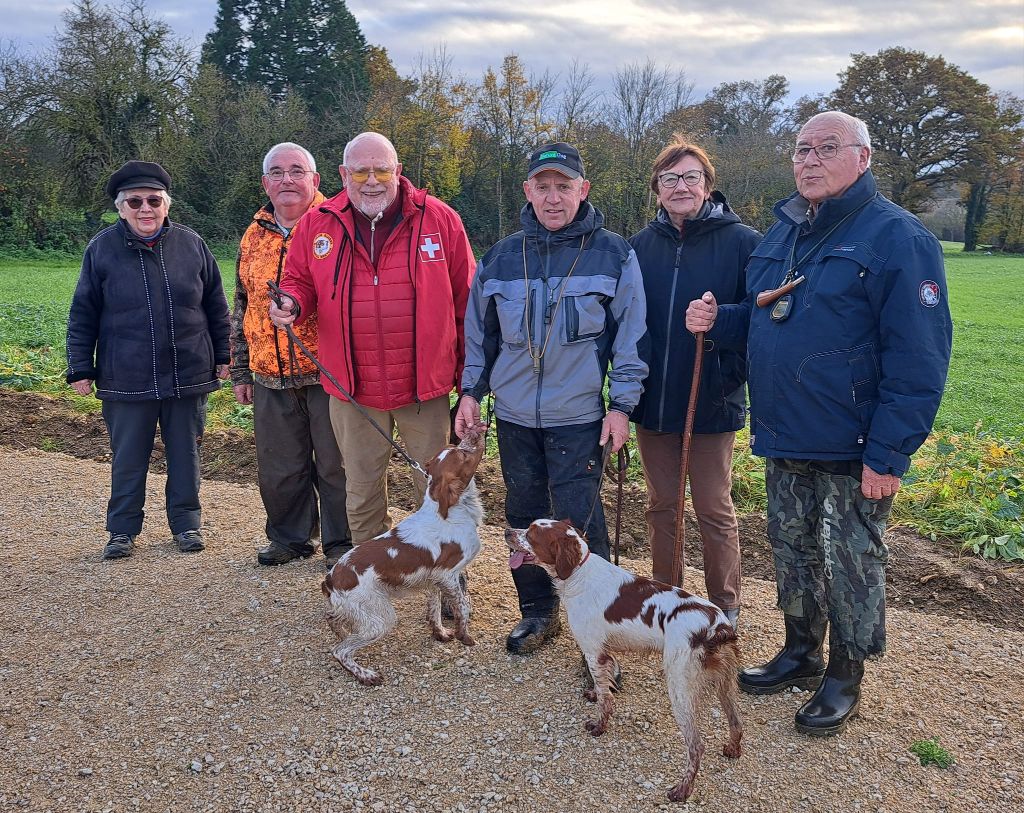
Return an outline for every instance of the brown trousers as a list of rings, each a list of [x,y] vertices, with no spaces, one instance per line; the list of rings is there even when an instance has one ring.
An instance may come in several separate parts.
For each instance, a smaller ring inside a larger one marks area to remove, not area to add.
[[[330,419],[341,452],[342,464],[346,472],[347,512],[353,544],[359,544],[391,529],[395,523],[389,510],[387,487],[387,467],[393,449],[385,438],[373,428],[351,403],[332,397],[330,401]],[[449,400],[446,395],[417,404],[412,404],[390,411],[366,409],[374,420],[385,432],[393,433],[396,425],[405,451],[423,466],[448,444],[450,425]],[[413,479],[418,496],[417,507],[422,504],[426,483],[421,475],[405,468]]]
[[[691,501],[701,534],[706,588],[709,599],[724,611],[740,607],[741,565],[737,519],[731,497],[731,468],[735,432],[714,434],[693,434],[690,448],[689,479]],[[653,579],[669,583],[675,542],[682,436],[678,433],[661,433],[637,427],[637,440],[648,491],[647,523],[652,552]]]

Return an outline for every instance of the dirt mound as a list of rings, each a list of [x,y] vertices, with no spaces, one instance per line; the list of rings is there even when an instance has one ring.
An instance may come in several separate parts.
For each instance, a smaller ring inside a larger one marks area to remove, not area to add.
[[[1024,596],[1024,567],[961,556],[954,545],[931,540],[895,527],[886,534],[892,560],[887,575],[889,604],[893,607],[986,622],[1024,631],[1024,614],[1019,610]],[[105,427],[99,413],[81,414],[74,412],[67,401],[33,393],[21,393],[0,389],[0,445],[59,452],[99,462],[109,462],[109,447]],[[202,443],[203,478],[251,485],[256,482],[256,458],[251,436],[240,430],[208,432]],[[748,515],[740,519],[743,576],[774,580],[774,565],[762,515]],[[622,555],[643,559],[650,556],[644,519],[646,492],[642,483],[626,485],[622,511]],[[504,488],[496,458],[485,459],[476,478],[491,522],[503,515]],[[415,498],[404,462],[394,455],[389,472],[390,501],[398,509],[413,511]],[[691,513],[687,525],[686,564],[699,569],[703,566],[699,532]],[[615,488],[607,482],[602,496],[610,528],[614,528]],[[164,472],[163,448],[158,438],[152,461],[153,471]]]

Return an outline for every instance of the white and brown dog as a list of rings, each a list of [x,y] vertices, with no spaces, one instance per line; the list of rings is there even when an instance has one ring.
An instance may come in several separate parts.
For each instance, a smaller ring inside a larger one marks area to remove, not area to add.
[[[355,662],[355,652],[376,642],[395,627],[397,619],[391,596],[416,588],[428,590],[427,619],[435,639],[449,642],[454,633],[443,625],[441,617],[441,593],[450,606],[457,626],[454,636],[467,647],[475,644],[468,631],[469,602],[459,585],[459,576],[481,549],[478,528],[483,518],[483,509],[473,478],[482,458],[485,444],[483,434],[468,435],[459,446],[448,446],[426,465],[428,482],[423,505],[393,529],[353,548],[329,571],[321,586],[327,598],[327,620],[339,639],[332,655],[365,686],[381,683],[380,673]]]
[[[504,535],[512,553],[510,564],[515,567],[525,562],[541,566],[549,573],[566,609],[569,625],[595,679],[595,692],[587,698],[598,703],[598,717],[586,725],[593,737],[604,733],[613,710],[611,687],[614,662],[611,652],[661,651],[672,709],[687,745],[689,763],[681,781],[667,792],[671,801],[685,801],[690,795],[704,750],[697,721],[700,704],[709,689],[714,691],[725,713],[730,734],[722,754],[734,758],[741,756],[742,725],[737,700],[736,673],[740,659],[736,632],[722,611],[707,600],[671,586],[635,575],[591,553],[584,539],[568,521],[537,520],[526,530],[507,529]]]

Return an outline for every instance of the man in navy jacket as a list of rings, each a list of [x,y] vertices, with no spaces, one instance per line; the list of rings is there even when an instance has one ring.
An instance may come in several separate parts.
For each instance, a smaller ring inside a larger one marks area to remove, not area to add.
[[[885,567],[888,555],[883,536],[893,497],[914,453],[929,433],[943,393],[951,348],[952,330],[940,243],[913,216],[878,194],[870,168],[871,148],[866,124],[850,115],[833,111],[812,117],[800,132],[793,158],[797,193],[774,207],[778,220],[752,254],[747,270],[747,297],[742,304],[718,306],[710,292],[689,304],[686,327],[725,345],[747,341],[753,453],[765,457],[769,531],[775,558],[779,605],[785,617],[786,644],[771,662],[740,672],[739,686],[748,693],[769,694],[794,686],[818,690],[796,714],[796,728],[813,735],[838,733],[858,709],[864,659],[881,657],[885,650]],[[826,627],[830,628],[827,670],[822,652]]]

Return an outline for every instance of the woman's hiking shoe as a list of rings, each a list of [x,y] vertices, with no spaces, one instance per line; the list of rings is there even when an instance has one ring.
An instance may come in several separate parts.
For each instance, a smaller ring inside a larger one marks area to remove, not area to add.
[[[191,529],[180,533],[173,535],[173,540],[177,545],[180,552],[187,553],[198,552],[204,550],[204,545],[200,531],[197,529]]]
[[[131,556],[134,549],[134,536],[121,533],[111,533],[109,539],[104,548],[102,556],[102,560],[108,560],[124,558]]]

